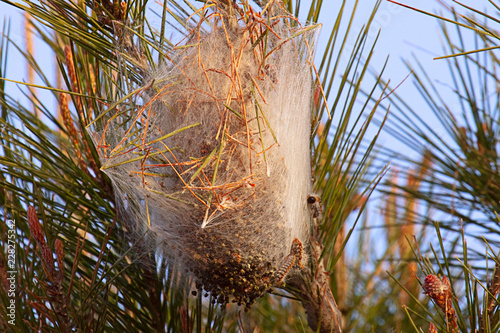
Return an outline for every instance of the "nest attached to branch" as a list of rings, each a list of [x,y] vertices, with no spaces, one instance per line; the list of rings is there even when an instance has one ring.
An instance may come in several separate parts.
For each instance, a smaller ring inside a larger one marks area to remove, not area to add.
[[[241,7],[216,3],[205,6],[211,10],[181,43],[165,54],[166,60],[144,78],[144,86],[132,97],[117,104],[114,115],[106,120],[99,131],[95,125],[92,135],[100,151],[104,171],[113,182],[121,216],[140,228],[153,230],[157,248],[174,263],[180,265],[193,276],[198,287],[212,293],[222,305],[232,300],[248,307],[260,296],[276,284],[294,267],[303,267],[302,244],[307,241],[306,231],[310,216],[307,205],[307,196],[311,189],[310,143],[313,78],[312,62],[318,27],[301,25],[276,2],[272,0],[261,13],[254,12],[248,4]],[[131,101],[140,97],[143,105]]]

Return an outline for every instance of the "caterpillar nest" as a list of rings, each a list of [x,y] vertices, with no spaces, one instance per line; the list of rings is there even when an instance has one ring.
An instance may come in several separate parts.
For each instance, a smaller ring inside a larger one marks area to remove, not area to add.
[[[306,230],[310,215],[307,205],[307,196],[310,192],[310,139],[312,87],[313,82],[311,67],[315,40],[319,29],[315,26],[303,27],[273,2],[262,16],[247,8],[246,14],[231,18],[219,7],[204,21],[212,27],[208,32],[200,26],[194,29],[182,45],[175,47],[166,54],[170,60],[144,78],[144,88],[136,95],[144,101],[141,107],[132,108],[133,103],[118,103],[116,115],[109,118],[101,130],[93,133],[97,146],[101,148],[102,169],[112,181],[121,215],[141,228],[149,228],[154,234],[160,249],[172,262],[180,265],[193,276],[198,287],[212,293],[222,305],[230,301],[249,306],[260,296],[282,280],[291,268],[303,266],[302,247],[306,240]]]

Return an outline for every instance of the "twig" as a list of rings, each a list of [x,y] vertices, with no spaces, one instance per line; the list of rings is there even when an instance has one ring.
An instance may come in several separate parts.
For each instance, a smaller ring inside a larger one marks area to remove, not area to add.
[[[313,331],[323,333],[342,333],[342,316],[334,297],[330,288],[330,275],[326,270],[322,260],[312,259],[317,260],[315,272],[310,272],[305,274],[293,276],[287,282],[291,287],[295,288],[303,306],[307,314],[308,325]],[[319,237],[319,230],[317,224],[311,237],[311,251],[315,254],[315,258],[320,258],[323,248],[322,244]]]

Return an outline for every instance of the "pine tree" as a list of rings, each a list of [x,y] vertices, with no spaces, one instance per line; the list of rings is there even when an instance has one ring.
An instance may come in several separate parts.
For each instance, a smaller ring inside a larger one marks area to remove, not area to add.
[[[264,269],[252,285],[258,292],[242,287],[241,305],[230,303],[239,290],[225,292],[207,284],[214,276],[199,280],[189,268],[213,259],[214,253],[229,244],[217,243],[201,259],[193,248],[162,244],[155,226],[155,206],[142,189],[151,186],[152,162],[180,166],[179,161],[165,160],[157,151],[136,149],[148,143],[145,129],[157,123],[148,117],[148,107],[166,110],[173,104],[162,94],[181,85],[171,72],[160,72],[182,63],[168,55],[190,57],[190,50],[203,48],[217,31],[229,41],[244,37],[252,41],[251,50],[266,61],[291,46],[300,61],[314,50],[315,31],[323,5],[321,0],[306,4],[296,1],[169,1],[164,4],[141,1],[96,1],[76,2],[54,0],[46,1],[2,2],[23,9],[32,33],[53,50],[58,67],[55,81],[45,70],[44,61],[10,40],[7,23],[0,46],[0,78],[8,78],[10,49],[18,48],[43,85],[0,80],[2,164],[0,196],[4,235],[0,255],[1,304],[0,330],[10,332],[47,331],[115,332],[268,332],[467,331],[496,332],[500,327],[498,304],[500,261],[498,257],[498,185],[498,115],[495,98],[485,98],[496,91],[495,30],[470,18],[457,25],[459,42],[467,26],[485,47],[480,53],[466,53],[463,45],[455,44],[443,24],[450,54],[462,54],[448,60],[456,81],[455,89],[464,116],[461,124],[440,96],[422,67],[414,77],[417,88],[450,135],[451,146],[434,132],[377,72],[373,86],[366,86],[375,45],[369,43],[368,35],[379,1],[361,31],[353,31],[352,22],[358,2],[350,13],[344,0],[337,17],[325,48],[316,50],[316,65],[308,67],[311,82],[293,82],[299,87],[312,84],[309,151],[314,189],[299,204],[309,208],[305,240],[275,246],[286,248],[282,266]],[[218,145],[208,141],[198,150],[208,157],[186,171],[192,180],[207,176],[202,185],[184,184],[200,202],[219,210],[207,210],[203,223],[219,211],[237,211],[229,189],[220,198],[210,185],[220,176],[224,142],[243,142],[228,129]],[[261,158],[264,170],[280,164],[272,160],[273,138],[263,102],[267,92],[259,82],[241,88],[240,98],[251,98],[256,116],[255,139],[255,159]],[[387,251],[376,258],[365,209],[376,186],[383,191]],[[386,147],[375,147],[375,141],[383,128],[411,148],[428,147],[418,159],[402,160]],[[248,69],[247,83],[263,76],[279,87],[279,74],[272,61],[262,62],[262,67]],[[249,266],[245,278],[255,268],[241,252],[230,253],[231,267]],[[228,117],[251,119],[231,101],[219,104]],[[25,85],[26,105],[6,93],[6,85]],[[389,163],[407,171],[379,185]],[[477,238],[487,245],[486,256],[469,249],[466,239]],[[110,169],[138,163],[128,179],[111,173]],[[192,127],[180,125],[161,139],[183,136]],[[438,236],[439,249],[427,248],[429,229]],[[197,84],[199,90],[188,106],[213,93]],[[355,258],[343,253],[348,242],[360,245]],[[55,111],[50,100],[37,94],[41,88],[51,93],[57,101]],[[432,224],[431,209],[442,211],[445,218]],[[396,115],[377,118],[375,110],[389,110]],[[219,62],[234,67],[240,66],[233,58]],[[355,46],[349,50],[346,42],[355,36]],[[139,179],[143,188],[137,190],[133,179]],[[280,26],[289,36],[281,39]],[[484,213],[485,220],[478,219],[477,211]],[[344,68],[338,59],[349,59]],[[480,80],[471,79],[473,69]],[[15,312],[8,309],[14,299]],[[423,237],[411,238],[421,230]],[[114,160],[108,156],[127,156]],[[355,228],[362,230],[353,238]],[[201,134],[192,139],[203,141]]]

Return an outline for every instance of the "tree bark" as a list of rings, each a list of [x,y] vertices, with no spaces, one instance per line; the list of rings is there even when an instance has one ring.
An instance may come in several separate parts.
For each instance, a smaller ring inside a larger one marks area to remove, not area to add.
[[[316,267],[314,271],[296,275],[291,277],[287,282],[292,288],[296,289],[296,293],[300,300],[306,312],[309,327],[316,332],[325,333],[342,333],[342,316],[330,288],[330,274],[326,271],[322,261],[316,259]],[[311,243],[312,251],[317,259],[319,258],[323,248],[315,236]]]

